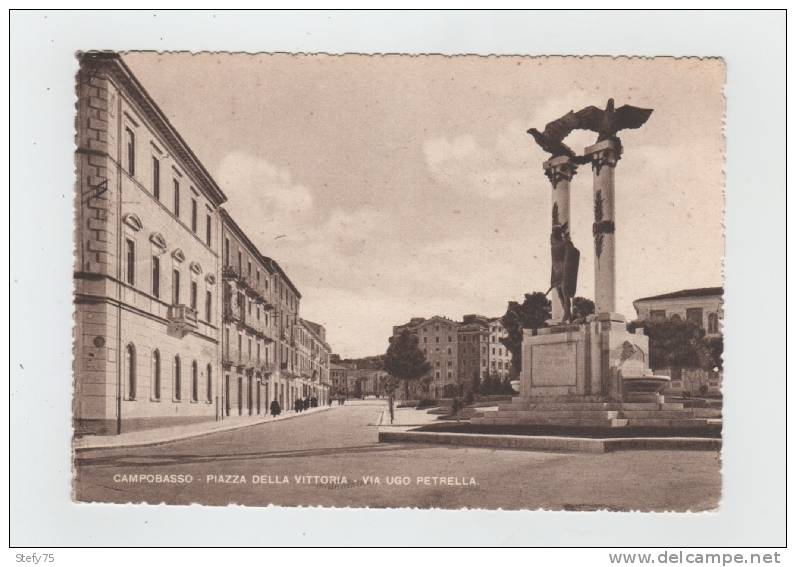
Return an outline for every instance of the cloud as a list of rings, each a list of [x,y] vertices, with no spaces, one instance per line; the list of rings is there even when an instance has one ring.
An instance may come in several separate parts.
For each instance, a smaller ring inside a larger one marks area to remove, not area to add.
[[[489,144],[477,141],[473,136],[465,135],[452,138],[437,137],[426,140],[423,147],[427,166],[432,178],[441,185],[467,194],[492,200],[504,199],[513,195],[518,195],[532,173],[529,158],[533,157],[528,148],[528,137],[518,124],[513,123],[508,126]]]
[[[287,169],[270,163],[265,159],[239,150],[226,155],[221,162],[216,175],[219,183],[229,198],[226,206],[238,222],[244,226],[254,226],[264,235],[268,234],[270,238],[281,235],[294,235],[304,228],[307,219],[313,215],[314,199],[312,191],[307,187],[294,181],[291,172]]]

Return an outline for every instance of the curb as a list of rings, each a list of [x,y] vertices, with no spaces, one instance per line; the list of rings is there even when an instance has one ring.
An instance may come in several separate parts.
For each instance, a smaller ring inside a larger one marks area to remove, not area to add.
[[[240,423],[226,427],[203,431],[189,432],[182,433],[172,436],[155,440],[145,440],[133,441],[122,443],[111,443],[100,445],[96,445],[81,447],[72,446],[74,453],[93,450],[153,446],[160,445],[182,440],[202,437],[218,433],[226,432],[258,425],[269,424],[288,420],[311,414],[299,413],[300,414],[293,414],[277,419],[266,420],[266,419],[252,422]],[[312,414],[324,412],[332,409],[332,407],[323,407],[311,412]]]
[[[686,437],[614,438],[596,439],[576,437],[502,435],[422,432],[412,431],[380,431],[378,437],[379,442],[403,442],[453,445],[476,447],[570,453],[603,453],[626,450],[720,450],[722,445],[721,439],[711,438],[694,438]]]

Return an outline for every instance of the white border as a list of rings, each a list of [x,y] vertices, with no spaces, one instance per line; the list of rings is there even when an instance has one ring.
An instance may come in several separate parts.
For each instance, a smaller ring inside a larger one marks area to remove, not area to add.
[[[16,546],[137,545],[348,545],[769,546],[784,545],[785,418],[784,325],[780,298],[785,298],[784,242],[785,136],[784,12],[324,12],[276,13],[142,12],[16,12],[11,15],[10,56],[11,255],[10,260],[11,544]],[[70,499],[71,331],[74,51],[84,49],[220,50],[225,51],[502,53],[529,54],[722,56],[727,61],[727,214],[724,496],[719,513],[691,514],[552,513],[528,512],[165,507],[72,504]]]

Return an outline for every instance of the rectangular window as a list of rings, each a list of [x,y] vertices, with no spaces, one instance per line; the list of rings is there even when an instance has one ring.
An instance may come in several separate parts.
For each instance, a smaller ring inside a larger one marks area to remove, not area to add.
[[[224,264],[227,265],[229,264],[229,260],[230,246],[229,238],[225,238],[224,247]]]
[[[152,256],[152,293],[156,298],[160,298],[160,264],[158,256]]]
[[[206,218],[206,242],[207,246],[212,246],[212,228],[211,215],[207,213]]]
[[[198,230],[198,204],[196,199],[192,197],[191,202],[191,230],[196,234]]]
[[[190,306],[193,310],[197,310],[197,305],[198,297],[197,299],[198,289],[196,281],[192,281],[190,288]]]
[[[248,261],[248,276],[251,277],[252,273],[252,265],[251,261]]]
[[[700,328],[704,327],[703,326],[703,308],[687,308],[686,311],[686,320],[695,324]]]
[[[666,310],[650,310],[650,320],[654,322],[661,322],[666,320]]]
[[[127,264],[126,269],[127,283],[131,285],[135,285],[135,245],[134,241],[130,239],[126,239],[126,256]]]
[[[130,175],[133,176],[135,175],[135,135],[131,128],[127,127],[125,130],[126,137],[127,155],[127,170]]]
[[[180,272],[174,268],[173,273],[172,285],[173,299],[173,305],[180,305]]]
[[[158,158],[154,157],[152,159],[152,173],[153,177],[152,181],[153,193],[155,199],[160,200],[160,162]]]
[[[237,259],[238,261],[239,275],[242,275],[242,254],[240,250],[238,250]]]
[[[174,183],[174,190],[173,203],[174,215],[178,217],[180,216],[180,187],[179,183],[175,178]]]
[[[205,310],[205,320],[208,322],[212,322],[212,295],[211,291],[206,291]]]

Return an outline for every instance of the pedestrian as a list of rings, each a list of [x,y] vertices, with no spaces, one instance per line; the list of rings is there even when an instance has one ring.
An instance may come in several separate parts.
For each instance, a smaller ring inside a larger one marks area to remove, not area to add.
[[[297,398],[294,402],[294,408],[293,408],[296,413],[300,413],[301,412],[303,407],[303,403],[301,402],[300,398]]]
[[[272,416],[274,417],[280,414],[281,412],[281,408],[279,403],[277,400],[273,400],[270,405],[270,411]]]
[[[394,396],[390,393],[388,400],[388,405],[390,417],[390,421],[391,425],[393,424],[394,420]]]
[[[310,401],[309,397],[305,397],[303,401],[303,409],[306,410],[310,409]]]

